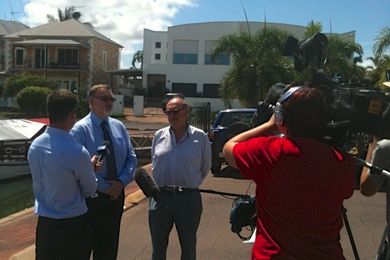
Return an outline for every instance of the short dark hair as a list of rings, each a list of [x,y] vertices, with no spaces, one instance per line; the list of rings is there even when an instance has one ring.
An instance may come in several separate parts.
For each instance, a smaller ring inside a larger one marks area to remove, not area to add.
[[[325,125],[327,108],[324,99],[322,91],[316,87],[303,86],[294,92],[283,104],[283,119],[288,131],[288,135],[295,137],[320,138],[322,137],[322,133]]]
[[[73,112],[77,109],[78,101],[77,96],[70,91],[65,89],[59,89],[61,90],[56,90],[51,94],[47,98],[47,109],[49,118],[51,123],[56,123],[64,121],[68,116],[72,112]]]
[[[166,110],[166,106],[169,101],[174,98],[179,98],[183,100],[185,100],[185,97],[183,93],[167,93],[164,98],[162,102],[162,110],[164,111]]]

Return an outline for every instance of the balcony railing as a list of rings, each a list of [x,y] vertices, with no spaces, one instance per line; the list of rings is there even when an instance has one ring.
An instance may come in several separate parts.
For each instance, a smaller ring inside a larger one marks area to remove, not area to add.
[[[45,66],[35,66],[31,64],[28,64],[15,66],[14,65],[12,69],[17,70],[27,70],[25,69],[32,70],[45,70],[43,69],[50,70],[84,70],[88,69],[88,65],[70,64],[50,63]]]

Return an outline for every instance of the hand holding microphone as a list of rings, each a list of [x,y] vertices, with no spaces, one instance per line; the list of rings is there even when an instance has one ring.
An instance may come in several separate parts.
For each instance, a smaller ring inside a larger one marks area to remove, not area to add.
[[[160,198],[160,190],[159,188],[152,177],[147,172],[144,168],[140,167],[135,172],[134,177],[135,181],[141,189],[145,196],[154,198],[157,202]]]
[[[102,141],[104,142],[97,148],[97,154],[98,154],[96,162],[93,162],[93,164],[95,171],[99,171],[101,168],[103,164],[104,157],[106,157],[110,152],[110,142],[106,141]]]
[[[106,140],[97,148],[98,158],[98,162],[102,162],[104,158],[104,157],[108,155],[110,151],[110,142]]]

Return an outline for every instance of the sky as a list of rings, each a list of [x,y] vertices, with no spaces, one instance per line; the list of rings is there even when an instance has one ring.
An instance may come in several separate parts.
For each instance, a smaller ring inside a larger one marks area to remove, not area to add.
[[[390,26],[390,4],[388,0],[263,0],[93,0],[0,0],[0,19],[7,20],[17,20],[31,27],[37,26],[47,22],[46,14],[51,14],[57,17],[57,9],[73,6],[82,14],[80,21],[92,23],[96,30],[123,46],[121,62],[121,68],[130,68],[133,54],[138,50],[142,50],[143,28],[159,31],[165,31],[170,26],[182,24],[215,21],[246,21],[245,15],[249,21],[282,23],[306,26],[311,20],[322,22],[323,32],[342,33],[352,31],[356,32],[355,42],[361,44],[364,50],[363,65],[370,64],[366,59],[372,55],[372,49],[375,39],[383,28]]]

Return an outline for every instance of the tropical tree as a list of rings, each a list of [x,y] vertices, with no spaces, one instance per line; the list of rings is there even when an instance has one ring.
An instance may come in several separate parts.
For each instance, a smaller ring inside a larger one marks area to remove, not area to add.
[[[136,68],[136,62],[140,63],[140,69],[142,69],[143,65],[143,51],[139,50],[135,53],[134,53],[132,61],[132,67],[135,68]]]
[[[337,74],[341,75],[344,79],[353,79],[360,81],[363,79],[364,71],[355,64],[360,62],[363,54],[363,50],[362,46],[350,40],[346,39],[334,34],[328,36],[327,45],[323,52],[318,54],[322,56],[322,64],[313,64],[302,72],[301,77],[310,78],[313,76],[313,66],[317,66],[317,69],[324,69],[324,72],[328,75]],[[307,37],[313,37],[316,33],[321,33],[322,29],[321,22],[315,22],[312,20],[307,26],[304,35]]]
[[[360,61],[363,54],[363,49],[361,45],[356,43],[352,41],[346,40],[336,35],[330,35],[327,49],[327,53],[326,70],[329,74],[334,73],[338,73],[342,75],[346,79],[351,79],[354,75],[356,62]]]
[[[48,22],[60,22],[68,20],[73,19],[73,13],[77,12],[76,11],[74,6],[69,6],[71,7],[65,7],[64,10],[62,10],[59,8],[57,9],[58,17],[59,18],[54,17],[53,15],[49,14],[46,15],[48,20]]]
[[[380,87],[384,87],[381,83],[389,80],[387,74],[390,69],[390,55],[384,53],[389,48],[390,44],[390,27],[384,27],[380,32],[376,38],[373,49],[374,53],[374,57],[368,58],[374,63],[374,67],[372,69],[369,74],[375,84]]]
[[[387,27],[383,28],[377,37],[376,37],[374,45],[374,54],[375,58],[379,58],[379,57],[383,56],[383,55],[385,51],[390,45],[390,27]]]
[[[311,20],[306,26],[304,34],[305,39],[313,36],[318,33],[321,33],[322,31],[322,23],[318,21]]]
[[[293,77],[293,70],[291,65],[286,58],[281,55],[287,38],[287,33],[274,28],[265,27],[252,35],[248,33],[232,34],[221,37],[216,43],[215,47],[212,53],[213,58],[223,54],[229,54],[233,59],[233,64],[222,80],[219,91],[222,98],[227,105],[229,99],[237,97],[244,106],[255,107],[260,99],[262,100],[270,87],[277,82],[290,82]]]

